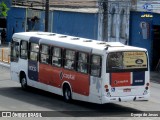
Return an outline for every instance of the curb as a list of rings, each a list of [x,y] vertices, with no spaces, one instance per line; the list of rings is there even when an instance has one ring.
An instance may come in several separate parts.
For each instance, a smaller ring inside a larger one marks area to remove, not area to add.
[[[10,64],[2,62],[0,62],[0,66],[10,68]]]

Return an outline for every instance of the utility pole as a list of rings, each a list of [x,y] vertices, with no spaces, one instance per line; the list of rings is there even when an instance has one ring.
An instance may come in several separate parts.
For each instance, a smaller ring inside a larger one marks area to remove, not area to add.
[[[103,26],[102,29],[103,27],[102,33],[102,37],[103,41],[108,41],[108,0],[104,0],[102,1],[103,3],[102,2],[103,8]]]
[[[48,28],[49,18],[49,0],[46,0],[45,7],[45,32],[48,32]]]

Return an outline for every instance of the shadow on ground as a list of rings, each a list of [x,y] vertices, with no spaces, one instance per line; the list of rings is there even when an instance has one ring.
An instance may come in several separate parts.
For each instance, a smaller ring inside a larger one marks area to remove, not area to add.
[[[95,117],[112,116],[116,117],[117,116],[130,117],[131,113],[137,113],[142,112],[136,109],[131,108],[116,104],[110,103],[102,105],[89,103],[80,101],[72,101],[72,103],[65,103],[62,96],[60,96],[41,90],[30,87],[29,87],[27,91],[22,90],[20,87],[7,87],[3,88],[0,88],[0,95],[14,99],[19,100],[17,101],[22,101],[26,103],[33,104],[34,106],[38,106],[46,108],[52,111],[48,112],[54,117],[63,117],[67,116],[84,117]],[[42,113],[43,112],[46,114],[47,111],[43,111],[42,109]]]

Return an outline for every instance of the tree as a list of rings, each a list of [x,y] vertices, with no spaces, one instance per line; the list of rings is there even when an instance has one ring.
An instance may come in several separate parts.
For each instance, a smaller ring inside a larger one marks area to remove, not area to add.
[[[9,9],[5,3],[3,2],[1,2],[0,5],[0,17],[6,17],[7,15],[7,13]]]

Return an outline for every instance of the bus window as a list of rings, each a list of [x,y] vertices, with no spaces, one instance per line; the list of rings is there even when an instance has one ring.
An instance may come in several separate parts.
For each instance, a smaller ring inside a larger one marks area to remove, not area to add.
[[[20,52],[20,57],[23,59],[27,59],[28,55],[28,42],[27,41],[23,41],[22,39],[21,43]]]
[[[108,54],[107,61],[107,72],[111,72],[124,71],[143,71],[148,69],[147,61],[147,57],[146,52],[136,51],[127,51],[125,52],[113,52]]]
[[[11,62],[18,62],[19,54],[19,43],[15,41],[13,41],[11,45]]]
[[[61,48],[55,47],[52,49],[52,55],[53,53],[52,58],[52,65],[60,67],[62,66],[62,60],[61,55],[62,57],[61,52],[62,51]]]
[[[39,49],[39,45],[35,43],[30,43],[30,57],[29,55],[30,60],[37,61],[38,61],[38,55]]]
[[[65,59],[64,68],[71,69],[73,70],[75,67],[75,58],[76,52],[72,50],[66,50],[65,53]]]
[[[88,55],[85,53],[79,52],[78,56],[78,60],[77,71],[80,72],[84,73],[88,73]]]
[[[41,49],[40,58],[40,62],[42,63],[49,64],[49,46],[45,45],[41,45]]]
[[[97,55],[92,55],[91,64],[91,75],[96,77],[100,77],[101,75],[101,56]]]
[[[108,68],[111,69],[121,69],[123,65],[122,54],[122,52],[113,52],[115,53],[110,53],[108,56]]]

